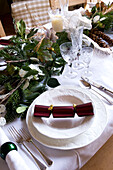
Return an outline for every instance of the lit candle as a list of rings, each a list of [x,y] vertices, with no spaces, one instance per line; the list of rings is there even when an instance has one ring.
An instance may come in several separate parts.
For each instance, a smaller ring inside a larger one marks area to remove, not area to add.
[[[54,31],[59,32],[61,32],[63,29],[63,20],[61,15],[55,15],[51,17],[52,25],[52,26],[54,30]]]

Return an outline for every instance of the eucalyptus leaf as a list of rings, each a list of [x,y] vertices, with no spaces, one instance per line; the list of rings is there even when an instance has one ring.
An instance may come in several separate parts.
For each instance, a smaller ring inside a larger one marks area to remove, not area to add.
[[[39,92],[45,89],[45,85],[42,83],[37,83],[33,86],[32,87],[30,90],[33,92],[39,91]]]
[[[29,77],[29,76],[38,74],[38,71],[36,70],[31,70],[29,71],[28,71],[24,77],[24,78]]]
[[[37,33],[38,29],[33,28],[33,30],[32,28],[27,36],[27,38],[31,38],[33,35]]]
[[[56,78],[50,78],[47,82],[47,84],[48,86],[53,88],[59,86],[60,84]]]
[[[18,114],[25,112],[28,107],[29,106],[21,106],[17,108],[16,111]]]
[[[20,35],[23,40],[25,38],[25,34],[26,26],[24,21],[22,20],[21,20],[16,23],[19,35]]]
[[[41,94],[39,92],[35,92],[33,93],[29,94],[31,95],[26,96],[26,100],[33,100]]]

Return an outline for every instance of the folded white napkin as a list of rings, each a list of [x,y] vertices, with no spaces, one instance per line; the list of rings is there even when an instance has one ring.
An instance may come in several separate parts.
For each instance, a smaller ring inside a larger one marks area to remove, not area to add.
[[[7,163],[10,170],[22,170],[22,169],[26,170],[30,170],[27,165],[26,165],[24,161],[18,152],[19,151],[13,150],[11,151],[6,155],[6,159],[5,159]],[[5,134],[2,128],[0,126],[0,148],[1,146],[2,145],[7,142],[9,142],[9,140],[7,136]]]

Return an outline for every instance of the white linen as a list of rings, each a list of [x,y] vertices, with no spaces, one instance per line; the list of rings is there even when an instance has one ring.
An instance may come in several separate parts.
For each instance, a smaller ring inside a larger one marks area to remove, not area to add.
[[[24,160],[20,155],[18,151],[14,150],[10,151],[6,156],[6,159],[5,159],[7,163],[10,170],[22,170],[22,169],[26,170],[30,170],[24,161]],[[0,128],[0,146],[5,143],[10,141],[6,135],[5,134],[1,127]]]
[[[66,151],[68,150],[63,151],[58,149],[52,149],[45,146],[34,140],[36,145],[53,160],[54,164],[46,169],[51,170],[75,170],[81,167],[97,152],[110,137],[113,133],[113,106],[108,104],[103,98],[98,95],[99,98],[103,101],[107,111],[108,117],[108,122],[106,127],[101,136],[94,141],[88,145],[84,147]],[[113,81],[112,77],[113,73],[113,57],[110,55],[106,54],[100,50],[95,50],[95,52],[90,64],[90,68],[93,73],[91,79],[96,82],[108,88],[113,91]],[[74,79],[72,80],[68,78],[68,79],[63,78],[63,76],[59,76],[58,79],[61,85],[75,85],[79,87],[80,85],[80,77],[84,71],[83,69],[78,71],[78,76]],[[23,148],[22,148],[18,151],[27,163],[28,167],[31,169],[37,170],[37,168],[32,160]],[[12,126],[12,124],[18,128],[24,127],[27,128],[26,125],[25,121],[22,121],[18,119],[11,123]],[[8,168],[2,159],[0,159],[0,169],[3,170],[8,170]],[[29,145],[36,156],[43,161],[38,154],[38,153],[34,147],[32,147],[29,143]],[[111,97],[106,94],[102,92],[105,96],[109,98],[113,101],[113,96],[111,96]],[[7,133],[7,127],[11,124],[4,126],[4,132]],[[96,93],[93,94],[97,95]],[[1,135],[0,138],[1,140]]]

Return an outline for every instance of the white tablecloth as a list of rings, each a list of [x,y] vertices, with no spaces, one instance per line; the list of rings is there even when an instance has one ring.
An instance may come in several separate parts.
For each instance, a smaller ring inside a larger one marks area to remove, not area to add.
[[[74,170],[79,169],[95,154],[110,137],[113,133],[113,116],[112,109],[113,111],[113,106],[109,105],[101,96],[97,96],[101,98],[105,105],[107,111],[108,117],[108,121],[107,125],[105,129],[100,137],[90,144],[84,147],[76,149],[66,151],[49,148],[46,147],[34,140],[34,141],[39,148],[54,161],[53,165],[47,168],[49,170]],[[112,79],[113,71],[113,59],[112,55],[108,55],[103,53],[103,52],[95,50],[94,55],[92,58],[90,65],[90,69],[92,70],[93,74],[91,78],[93,80],[112,90],[113,92],[113,85],[112,87],[113,81],[113,77]],[[57,77],[62,86],[63,85],[75,85],[79,87],[80,85],[80,78],[84,70],[83,69],[78,71],[78,76],[74,79],[65,79],[61,76]],[[37,168],[31,158],[31,157],[23,147],[21,146],[18,151],[23,158],[27,165],[32,169],[36,170]],[[26,122],[19,119],[18,119],[13,122],[5,126],[3,129],[8,137],[12,140],[12,139],[8,133],[7,128],[11,125],[13,125],[19,128],[23,127],[27,129]],[[8,167],[5,161],[0,158],[0,170],[8,170]],[[30,144],[28,144],[29,146],[37,157],[38,158],[44,163],[44,162],[39,155],[35,148]],[[113,101],[113,98],[107,95],[106,96]]]

